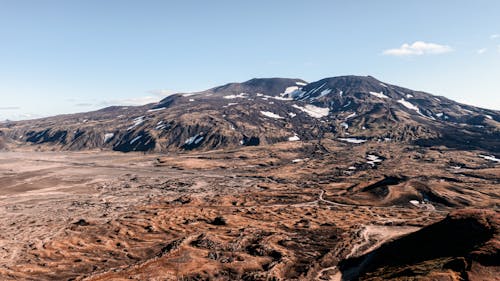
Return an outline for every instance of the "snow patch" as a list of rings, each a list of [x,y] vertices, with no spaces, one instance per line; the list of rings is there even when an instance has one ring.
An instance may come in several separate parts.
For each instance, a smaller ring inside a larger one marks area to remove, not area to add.
[[[300,89],[291,94],[292,97],[299,99],[303,99],[307,96],[309,96],[315,93],[327,84],[326,82],[320,86],[306,92],[305,92],[301,90]]]
[[[285,119],[279,115],[272,112],[266,111],[260,111],[261,114],[267,117],[273,118],[276,119]]]
[[[354,138],[338,138],[338,140],[345,142],[359,144],[366,142],[367,140],[360,139]]]
[[[327,95],[331,93],[332,91],[332,89],[327,89],[323,90],[317,98],[319,98]]]
[[[500,163],[500,159],[499,159],[492,155],[479,155],[479,157],[483,158],[483,159],[495,162]]]
[[[419,206],[420,204],[421,203],[417,200],[410,200],[409,203],[413,204],[411,205]]]
[[[304,82],[296,82],[296,85],[301,86],[305,86],[308,84]]]
[[[418,200],[410,200],[409,203],[421,209],[430,210],[435,210],[435,207],[431,204],[425,199],[424,200],[419,202]]]
[[[299,141],[300,139],[297,134],[294,134],[294,136],[288,138],[288,141]]]
[[[299,89],[295,91],[294,92],[289,94],[289,96],[293,99],[302,99],[305,93],[305,92],[300,89]]]
[[[222,97],[225,99],[230,99],[243,98],[247,98],[247,94],[245,93],[241,93],[237,95],[232,94],[234,95],[228,95]]]
[[[237,103],[228,103],[227,105],[223,106],[225,108],[235,105],[239,104]]]
[[[413,110],[419,112],[419,108],[416,106],[412,104],[404,99],[399,99],[401,100],[396,101],[401,104],[407,108],[411,110]]]
[[[293,100],[293,98],[289,97],[274,96],[276,97],[268,96],[271,98],[278,100],[289,101]]]
[[[291,112],[289,112],[288,115],[292,118],[296,116],[298,114]]]
[[[144,116],[139,116],[141,117],[138,117],[133,120],[134,124],[128,128],[127,129],[127,130],[131,130],[135,128],[145,122]]]
[[[296,105],[294,105],[292,106],[306,113],[310,116],[314,118],[321,118],[329,115],[329,108],[323,108],[312,105],[305,105],[305,107],[303,107]]]
[[[167,127],[166,126],[165,124],[159,124],[161,125],[157,125],[155,128],[155,130],[161,130]]]
[[[313,94],[319,90],[326,85],[326,82],[324,83],[320,86],[316,88],[311,91],[311,94]]]
[[[201,142],[204,138],[202,135],[202,133],[200,133],[196,135],[188,138],[185,142],[184,144],[188,146],[193,144],[197,144]]]
[[[346,117],[346,121],[347,120],[356,116],[356,113],[354,113],[350,114],[350,115]]]
[[[374,96],[376,96],[376,97],[385,99],[390,98],[384,94],[382,93],[384,92],[372,92],[370,91],[369,93]]]
[[[474,112],[463,107],[460,107],[461,109],[470,114],[474,114]]]
[[[130,143],[131,145],[137,141],[142,138],[142,135],[140,135],[136,137],[130,141]]]
[[[286,96],[298,90],[300,88],[297,86],[290,86],[292,87],[287,87],[283,93],[280,93],[280,96]]]
[[[160,111],[166,109],[166,107],[160,107],[162,108],[151,109],[146,112],[153,112]]]
[[[485,115],[486,118],[493,120],[493,117],[490,115]]]
[[[368,159],[367,163],[373,166],[374,166],[378,163],[381,163],[382,161],[382,159],[377,156],[372,154],[368,154],[366,158]]]
[[[106,133],[104,136],[104,142],[106,143],[114,137],[114,133]]]

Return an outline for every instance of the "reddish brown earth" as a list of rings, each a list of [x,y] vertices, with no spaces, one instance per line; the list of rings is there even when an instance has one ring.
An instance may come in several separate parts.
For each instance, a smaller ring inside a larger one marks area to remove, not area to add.
[[[499,274],[498,208],[500,201],[500,165],[480,157],[481,151],[461,151],[438,147],[431,148],[372,141],[359,145],[325,140],[321,142],[285,142],[274,145],[189,153],[151,154],[92,151],[84,152],[40,152],[18,150],[0,153],[0,280],[357,280],[494,280]],[[372,165],[367,162],[368,155],[375,155],[383,160]],[[373,257],[360,265],[368,257]]]
[[[402,280],[416,276],[422,279],[433,280],[439,278],[443,280],[495,280],[498,276],[500,255],[499,251],[500,237],[500,216],[496,211],[482,210],[462,210],[451,213],[443,220],[404,237],[383,245],[377,249],[359,257],[342,261],[340,267],[344,278],[350,280],[358,279],[365,280],[385,280],[389,279]]]

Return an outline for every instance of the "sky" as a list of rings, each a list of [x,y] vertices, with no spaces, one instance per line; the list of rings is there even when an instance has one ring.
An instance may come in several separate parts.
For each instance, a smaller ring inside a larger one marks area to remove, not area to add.
[[[21,120],[66,113],[89,111],[112,105],[133,105],[154,102],[171,93],[198,91],[231,82],[241,82],[256,77],[279,77],[300,78],[312,82],[323,78],[344,75],[371,75],[385,82],[448,97],[463,103],[500,110],[500,0],[376,0],[303,0],[256,0],[248,1],[226,0],[162,0],[105,0],[0,0],[0,120]]]

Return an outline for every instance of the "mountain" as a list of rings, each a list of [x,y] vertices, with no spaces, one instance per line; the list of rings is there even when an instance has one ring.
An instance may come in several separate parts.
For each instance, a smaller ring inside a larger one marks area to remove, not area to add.
[[[241,83],[231,83],[221,86],[210,89],[198,94],[204,94],[225,95],[232,94],[237,95],[241,93],[253,94],[264,93],[271,96],[281,96],[288,93],[292,90],[297,90],[301,87],[307,85],[306,81],[299,79],[277,78],[263,78],[259,79],[255,78],[248,81]]]
[[[381,141],[400,142],[424,146],[444,146],[463,149],[480,149],[494,152],[500,150],[500,112],[461,104],[445,98],[384,83],[370,76],[340,76],[308,83],[300,79],[272,78],[254,79],[241,83],[232,83],[195,93],[181,93],[170,96],[155,104],[132,107],[115,106],[92,112],[57,116],[34,120],[4,123],[0,125],[0,131],[16,145],[34,145],[43,149],[81,150],[92,149],[103,149],[127,152],[138,151],[206,150],[270,144],[297,140],[320,141],[325,138],[354,143]]]
[[[269,78],[229,84],[199,92],[174,94],[157,103],[134,107],[114,106],[91,112],[0,124],[0,150],[12,150],[0,154],[2,222],[5,240],[0,249],[0,280],[366,280],[493,280],[498,276],[500,180],[500,112],[460,104],[448,99],[382,82],[372,77],[341,76],[308,83],[299,79]],[[145,155],[134,153],[113,153],[112,150],[153,152]],[[67,150],[88,151],[68,154]]]

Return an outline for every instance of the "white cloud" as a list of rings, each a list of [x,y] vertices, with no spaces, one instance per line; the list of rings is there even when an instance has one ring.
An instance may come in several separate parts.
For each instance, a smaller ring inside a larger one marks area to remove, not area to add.
[[[162,97],[166,97],[175,94],[173,91],[164,89],[159,89],[161,90],[153,90],[147,91],[150,93],[156,96]]]
[[[18,118],[22,120],[23,119],[34,119],[43,117],[45,115],[35,114],[27,113],[23,113],[18,115]]]
[[[410,45],[410,44],[406,43],[402,45],[402,46],[398,48],[385,50],[383,53],[384,55],[401,56],[414,56],[430,54],[440,54],[447,53],[453,51],[453,50],[450,46],[433,43],[428,43],[421,41],[417,41]]]
[[[500,45],[497,46],[497,50],[500,54]]]
[[[155,103],[161,100],[161,96],[145,96],[143,97],[131,98],[121,99],[117,99],[104,101],[103,100],[102,105],[107,106],[115,105],[126,106],[134,106],[143,105],[151,103]]]
[[[121,99],[107,100],[102,102],[101,105],[104,106],[120,105],[121,106],[137,106],[142,105],[159,102],[159,101],[168,96],[175,94],[175,92],[168,90],[151,90],[147,92],[151,95],[146,96],[129,98]]]
[[[477,54],[481,54],[480,55],[485,53],[487,50],[486,48],[482,48],[477,50]]]
[[[1,112],[2,111],[7,110],[19,110],[20,108],[21,107],[13,106],[8,106],[6,107],[0,107]]]
[[[490,40],[491,38],[492,40],[500,38],[500,34],[493,34],[490,36]]]
[[[1,111],[0,114],[0,123],[1,121],[12,120],[12,121],[23,120],[35,119],[39,118],[46,117],[45,115],[36,114],[24,113],[17,113],[19,112],[8,114],[3,114]]]

